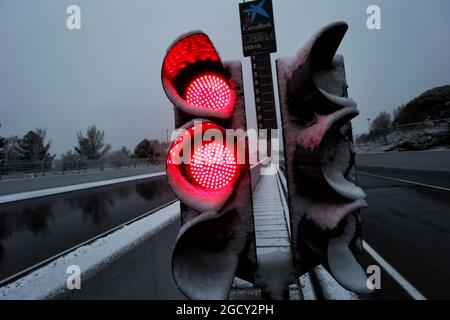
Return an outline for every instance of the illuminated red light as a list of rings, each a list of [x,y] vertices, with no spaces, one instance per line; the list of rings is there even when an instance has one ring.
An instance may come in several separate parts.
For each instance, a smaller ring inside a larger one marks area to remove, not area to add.
[[[189,104],[204,108],[215,110],[219,110],[225,108],[229,105],[232,98],[232,93],[228,83],[224,78],[216,74],[204,74],[194,79],[188,86],[185,95],[185,99]]]
[[[190,173],[195,183],[199,186],[205,189],[210,189],[214,190],[219,189],[235,181],[237,174],[237,167],[235,158],[233,152],[228,149],[222,144],[212,142],[202,146],[195,151],[192,157],[190,167]]]
[[[170,81],[172,81],[179,73],[182,69],[191,64],[201,61],[209,61],[214,62],[221,61],[211,41],[207,35],[202,33],[194,33],[183,38],[170,48],[163,63],[163,70],[162,68],[163,77]]]

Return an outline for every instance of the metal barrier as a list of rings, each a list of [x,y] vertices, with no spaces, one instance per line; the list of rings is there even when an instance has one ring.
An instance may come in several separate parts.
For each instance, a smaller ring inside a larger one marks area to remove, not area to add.
[[[254,191],[259,181],[261,174],[261,162],[259,162],[251,166],[250,171],[251,169],[251,181],[252,191]]]
[[[328,300],[359,300],[359,296],[347,290],[337,283],[334,279],[322,266],[318,266],[311,272],[305,274],[298,279],[301,299],[306,300],[317,300],[321,299]],[[289,211],[287,203],[288,195],[288,191],[285,177],[283,172],[279,170],[277,174],[278,176],[278,183],[280,183],[282,187],[282,200],[285,212],[289,215]]]
[[[74,174],[112,170],[146,167],[160,165],[165,162],[160,159],[128,159],[108,160],[78,160],[74,161],[52,160],[40,160],[36,161],[26,160],[6,160],[4,159],[0,161],[0,178],[11,178],[34,177],[50,175],[57,175]]]

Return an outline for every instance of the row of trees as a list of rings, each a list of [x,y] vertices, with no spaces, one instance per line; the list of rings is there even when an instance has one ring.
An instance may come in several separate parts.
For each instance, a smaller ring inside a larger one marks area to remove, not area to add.
[[[18,160],[39,161],[46,160],[50,161],[54,159],[55,155],[50,155],[49,150],[52,142],[45,142],[46,135],[46,131],[42,129],[35,129],[37,130],[32,130],[27,133],[21,138],[17,136],[13,136],[9,138],[1,138],[2,142],[1,143],[0,156],[3,161],[12,160]]]
[[[387,135],[391,130],[393,126],[392,115],[385,111],[381,111],[378,115],[370,124],[370,129],[369,133],[362,134],[356,139],[356,143],[360,144],[369,142],[369,141],[378,139],[382,137],[386,140],[387,139]]]
[[[105,132],[94,125],[89,127],[84,133],[80,131],[77,134],[77,144],[73,149],[61,154],[60,160],[64,163],[77,163],[81,161],[94,160],[103,160],[107,162],[113,162],[122,163],[131,159],[146,159],[152,163],[160,163],[168,147],[167,143],[161,142],[157,140],[145,139],[136,145],[133,152],[123,146],[119,150],[111,151],[111,145],[105,142]],[[14,136],[7,138],[0,138],[0,162],[4,168],[9,164],[16,163],[38,163],[50,167],[56,155],[50,153],[51,141],[46,141],[46,130],[37,128],[39,129],[31,130],[22,137]]]

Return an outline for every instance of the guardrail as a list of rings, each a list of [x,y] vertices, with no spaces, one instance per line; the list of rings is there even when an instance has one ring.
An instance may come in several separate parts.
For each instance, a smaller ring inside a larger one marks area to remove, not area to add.
[[[261,162],[259,162],[251,166],[250,171],[251,177],[251,181],[252,191],[254,191],[259,181],[261,174]]]
[[[52,159],[48,160],[39,160],[35,161],[29,160],[12,160],[4,159],[0,160],[0,179],[13,179],[31,177],[59,175],[74,174],[93,172],[101,172],[106,171],[157,166],[164,164],[164,161],[160,158],[142,159],[120,158],[122,159],[110,160],[84,160],[82,159],[70,161],[66,160],[56,160]]]
[[[317,300],[321,299],[328,300],[359,300],[359,296],[347,290],[337,283],[331,275],[327,272],[323,266],[318,266],[311,272],[305,274],[298,279],[302,300]],[[282,200],[285,212],[289,215],[289,211],[287,203],[288,193],[286,179],[283,172],[279,170],[277,174],[278,176],[278,180],[282,187]]]

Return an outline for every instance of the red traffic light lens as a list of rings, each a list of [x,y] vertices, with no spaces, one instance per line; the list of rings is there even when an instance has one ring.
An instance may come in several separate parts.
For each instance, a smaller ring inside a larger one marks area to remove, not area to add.
[[[172,46],[168,51],[163,63],[162,73],[162,77],[172,82],[180,73],[180,72],[188,66],[201,61],[220,62],[220,59],[211,41],[207,35],[203,33],[194,33],[192,34],[187,34],[183,36],[176,42]]]
[[[206,34],[199,32],[184,34],[169,48],[164,59],[161,76],[164,91],[175,107],[190,115],[205,118],[211,117],[224,119],[230,118],[236,105],[242,83],[232,74],[241,72],[236,64],[231,63],[224,65],[221,60],[212,42]]]
[[[189,104],[203,108],[215,110],[220,110],[227,107],[229,105],[232,98],[232,91],[227,81],[222,77],[216,74],[210,73],[201,75],[194,79],[188,86],[185,95],[185,99]]]
[[[228,139],[225,129],[212,122],[203,122],[197,125],[191,126],[193,121],[185,125],[185,131],[181,132],[172,145],[168,154],[166,171],[173,191],[180,197],[197,207],[200,205],[209,208],[215,208],[219,203],[223,204],[225,200],[233,191],[233,185],[239,179],[241,167],[238,163],[238,152],[234,143],[227,144]],[[205,202],[205,194],[208,198]]]
[[[235,181],[237,176],[237,167],[236,160],[232,151],[222,144],[212,142],[202,146],[195,150],[192,157],[190,167],[190,173],[195,183],[202,188],[216,190],[221,188]]]

